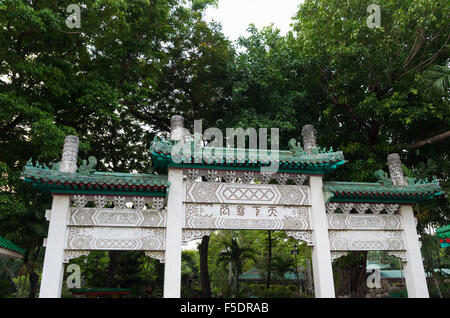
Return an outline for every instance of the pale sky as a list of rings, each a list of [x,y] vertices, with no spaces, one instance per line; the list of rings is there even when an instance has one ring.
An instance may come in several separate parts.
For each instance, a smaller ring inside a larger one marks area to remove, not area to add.
[[[219,0],[218,8],[209,7],[206,11],[205,20],[209,21],[213,20],[221,23],[223,28],[223,33],[231,40],[236,40],[240,35],[248,36],[246,29],[251,22],[259,29],[272,23],[281,31],[281,34],[285,34],[290,30],[291,18],[297,13],[299,4],[304,0]]]

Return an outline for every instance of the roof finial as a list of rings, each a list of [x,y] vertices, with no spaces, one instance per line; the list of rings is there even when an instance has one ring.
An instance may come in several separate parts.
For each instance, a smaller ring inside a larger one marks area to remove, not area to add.
[[[302,129],[303,143],[304,148],[307,154],[312,154],[312,149],[317,147],[316,146],[316,142],[315,131],[313,125],[304,125]]]
[[[76,136],[69,135],[65,137],[63,152],[61,162],[59,165],[59,172],[70,173],[75,173],[77,169],[77,163],[79,144],[79,138]]]
[[[182,141],[184,138],[184,117],[183,117],[179,115],[173,115],[171,118],[171,140],[176,141]]]
[[[389,154],[387,158],[389,167],[390,177],[392,181],[393,185],[407,185],[408,183],[407,179],[405,178],[403,174],[402,165],[399,154],[397,153],[391,153],[393,154]]]

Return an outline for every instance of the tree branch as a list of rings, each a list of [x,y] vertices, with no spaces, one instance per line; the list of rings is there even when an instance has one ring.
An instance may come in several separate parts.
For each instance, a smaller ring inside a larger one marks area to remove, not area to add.
[[[411,150],[415,149],[420,148],[426,145],[432,144],[439,141],[447,138],[450,137],[450,131],[447,131],[443,133],[430,138],[425,139],[414,143],[405,145],[401,145],[396,148],[401,149],[406,149]]]

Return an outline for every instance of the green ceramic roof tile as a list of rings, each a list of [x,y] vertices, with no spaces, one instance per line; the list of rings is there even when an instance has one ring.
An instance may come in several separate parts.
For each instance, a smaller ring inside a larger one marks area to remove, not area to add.
[[[450,238],[450,225],[449,225],[436,229],[436,233],[437,237],[442,238],[440,239],[445,239]]]
[[[111,192],[111,194],[120,194],[124,192],[155,193],[165,192],[169,185],[167,177],[163,175],[120,173],[98,172],[92,171],[92,174],[78,173],[71,174],[69,173],[62,173],[58,171],[50,169],[44,165],[36,164],[34,167],[29,160],[22,172],[21,177],[24,181],[32,183],[34,187],[44,191],[49,191],[53,193],[88,193]]]
[[[240,275],[239,274],[239,279],[242,280],[260,280],[264,279],[261,276],[260,270],[256,269],[257,268],[253,268],[248,271]],[[284,279],[289,280],[297,280],[297,276],[295,272],[291,271],[289,271],[284,273]],[[305,277],[302,273],[298,273],[298,278],[299,280],[303,280],[306,278]]]
[[[436,180],[430,183],[419,183],[402,186],[398,185],[384,185],[380,183],[343,182],[324,182],[323,191],[333,194],[330,200],[332,202],[367,202],[406,203],[404,204],[421,202],[442,194],[442,190]]]
[[[202,147],[199,153],[203,155],[195,156],[196,150],[192,143],[190,151],[187,147],[184,152],[180,150],[179,154],[173,156],[172,161],[172,144],[166,141],[156,137],[151,144],[150,152],[152,157],[154,169],[162,171],[166,170],[168,166],[192,166],[210,168],[214,165],[214,169],[234,167],[238,167],[244,170],[258,169],[262,166],[269,166],[272,160],[279,165],[279,172],[286,171],[297,171],[324,174],[345,163],[343,153],[340,151],[327,150],[318,147],[314,149],[312,154],[308,154],[303,150],[299,151],[298,149],[290,151],[282,150],[273,151],[271,150],[263,151],[256,149],[226,148],[214,148]]]
[[[123,288],[73,288],[71,290],[73,294],[112,294],[116,293],[123,294],[129,294],[131,293],[131,289]]]
[[[24,249],[19,247],[8,240],[0,236],[0,248],[1,248],[15,252],[23,255],[27,251]]]

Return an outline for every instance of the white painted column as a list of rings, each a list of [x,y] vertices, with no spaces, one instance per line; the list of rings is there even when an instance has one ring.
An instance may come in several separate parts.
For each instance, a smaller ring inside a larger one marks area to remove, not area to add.
[[[67,221],[68,223],[68,213],[71,201],[69,196],[54,196],[52,206],[46,249],[39,295],[40,298],[57,298],[61,297],[61,293],[64,270],[63,257],[64,259],[64,249]]]
[[[412,207],[413,206],[401,206],[399,211],[403,228],[403,235],[406,248],[406,263],[404,263],[405,280],[407,289],[408,297],[411,298],[429,298],[429,296],[426,279],[418,237],[417,233],[415,220]]]
[[[44,261],[39,298],[57,298],[61,297],[61,293],[64,270],[63,260],[66,237],[66,230],[68,222],[69,210],[71,203],[70,196],[54,196],[53,199]],[[71,174],[76,173],[77,167],[78,148],[79,140],[77,136],[67,136],[65,139],[62,157],[59,167],[59,172]]]
[[[322,176],[310,176],[310,182],[312,205],[311,219],[313,232],[312,260],[315,295],[316,298],[334,298],[335,294],[332,265],[328,229],[328,223],[322,186],[323,187]]]
[[[406,249],[406,265],[404,263],[405,279],[408,295],[411,298],[427,298],[429,297],[425,273],[423,265],[421,252],[416,228],[416,224],[413,211],[412,206],[401,206],[399,212],[403,229],[403,236]],[[401,162],[399,154],[393,153],[388,155],[388,162],[391,180],[394,185],[404,186],[409,184],[404,176]]]
[[[183,211],[182,201],[184,196],[183,189],[183,174],[182,170],[169,168],[168,175],[168,179],[170,186],[168,195],[167,206],[166,242],[164,281],[164,298],[180,298],[181,294],[181,255],[182,233]]]

